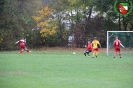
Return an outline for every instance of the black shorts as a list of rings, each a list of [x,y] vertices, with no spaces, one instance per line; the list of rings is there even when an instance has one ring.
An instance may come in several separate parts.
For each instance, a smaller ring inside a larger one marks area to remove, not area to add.
[[[91,52],[93,51],[90,50],[86,50],[86,53]]]

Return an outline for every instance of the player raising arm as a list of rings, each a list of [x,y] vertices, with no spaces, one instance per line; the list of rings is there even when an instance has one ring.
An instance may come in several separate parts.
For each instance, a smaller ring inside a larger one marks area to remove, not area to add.
[[[94,40],[92,42],[93,53],[92,57],[93,59],[95,55],[97,58],[98,52],[98,45],[99,45],[101,49],[101,45],[97,39],[97,37],[94,37]]]
[[[121,45],[124,49],[124,47],[121,42],[118,38],[118,36],[116,36],[116,40],[115,38],[113,45],[114,45],[114,59],[116,56],[117,51],[118,52],[121,59],[121,54],[120,47]]]
[[[23,54],[21,53],[25,50],[28,52],[32,52],[28,50],[25,45],[26,43],[26,38],[19,40],[15,43],[18,44],[19,42],[20,50],[19,54]]]

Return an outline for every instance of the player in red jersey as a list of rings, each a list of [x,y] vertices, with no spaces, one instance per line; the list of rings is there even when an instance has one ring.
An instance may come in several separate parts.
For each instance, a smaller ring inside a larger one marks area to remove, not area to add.
[[[116,56],[117,51],[118,52],[121,59],[120,45],[121,46],[124,48],[124,47],[121,42],[118,38],[118,36],[116,36],[116,39],[114,41],[114,59]]]
[[[20,48],[20,52],[18,53],[23,54],[21,53],[25,50],[28,52],[32,52],[28,50],[25,45],[26,43],[26,38],[25,38],[23,39],[22,39],[16,42],[17,45],[19,42]]]
[[[92,52],[92,45],[90,41],[88,41],[87,49],[86,49],[84,53],[85,57],[87,53],[89,57],[90,56],[89,53]]]

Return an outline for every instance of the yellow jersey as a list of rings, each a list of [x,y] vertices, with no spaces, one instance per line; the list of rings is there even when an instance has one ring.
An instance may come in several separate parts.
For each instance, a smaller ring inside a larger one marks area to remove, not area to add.
[[[98,43],[100,45],[99,41],[98,40],[94,40],[93,39],[92,44],[93,49],[98,48]]]

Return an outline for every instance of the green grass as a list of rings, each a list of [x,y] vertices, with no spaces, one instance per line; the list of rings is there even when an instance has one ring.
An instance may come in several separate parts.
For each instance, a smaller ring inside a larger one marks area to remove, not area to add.
[[[119,57],[113,58],[113,54],[108,54],[111,56],[106,57],[104,52],[99,53],[99,55],[97,58],[85,57],[82,50],[77,50],[76,55],[72,54],[73,50],[48,50],[44,51],[34,51],[30,53],[25,52],[21,55],[22,56],[18,55],[18,51],[4,52],[0,52],[0,88],[133,88],[133,54],[132,52],[128,53],[125,53],[121,59]]]

